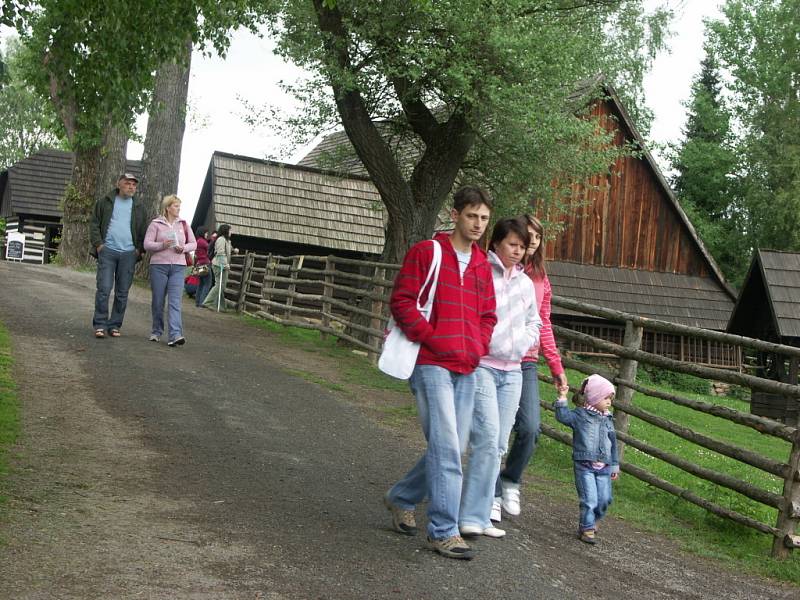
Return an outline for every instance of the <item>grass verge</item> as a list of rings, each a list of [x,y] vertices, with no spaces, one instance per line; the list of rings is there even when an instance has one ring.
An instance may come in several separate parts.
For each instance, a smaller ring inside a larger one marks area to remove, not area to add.
[[[19,431],[19,418],[16,391],[16,386],[11,375],[12,361],[10,339],[8,332],[0,322],[0,482],[8,473],[8,460],[7,449],[16,441]],[[7,499],[0,491],[0,504],[4,503]]]
[[[735,569],[800,584],[800,552],[784,562],[769,557],[772,540],[769,536],[718,517],[623,473],[614,486],[614,502],[609,516],[631,523],[640,529],[667,536],[691,553],[716,559]],[[275,335],[279,341],[336,361],[342,376],[338,383],[322,382],[317,374],[297,370],[296,375],[331,389],[359,387],[394,391],[410,395],[408,404],[381,408],[387,424],[401,428],[413,427],[417,413],[406,383],[386,376],[364,358],[339,345],[331,336],[323,338],[317,331],[285,326],[260,319],[244,317],[245,321]],[[789,454],[789,444],[727,421],[637,393],[632,400],[636,405],[658,415],[715,438],[735,444],[785,462]],[[769,474],[690,443],[631,416],[629,432],[637,438],[703,466],[732,475],[775,493],[782,494],[782,481]],[[657,476],[737,511],[771,525],[775,524],[777,511],[746,498],[734,492],[706,482],[632,448],[627,448],[625,460],[648,470]],[[568,502],[576,500],[572,471],[571,448],[542,435],[535,457],[528,469],[527,489]],[[655,388],[712,403],[721,404],[747,412],[749,408],[744,400],[689,393],[653,383]],[[541,382],[540,389],[542,400],[549,404],[556,398],[551,384]],[[556,421],[551,410],[542,410],[543,423],[566,430]],[[567,371],[570,383],[577,386],[585,375],[574,371]]]

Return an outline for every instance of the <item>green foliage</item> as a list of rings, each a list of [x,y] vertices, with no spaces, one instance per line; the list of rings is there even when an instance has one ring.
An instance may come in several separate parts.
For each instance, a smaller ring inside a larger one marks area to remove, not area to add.
[[[705,394],[709,393],[710,385],[708,380],[681,373],[674,372],[649,365],[641,364],[637,373],[637,380],[644,384],[654,384],[658,386],[665,386],[679,391],[688,392],[699,394]]]
[[[7,38],[5,44],[5,56],[0,52],[0,62],[3,66],[0,82],[0,170],[4,170],[16,162],[44,148],[65,148],[64,143],[60,136],[60,127],[48,101],[36,93],[34,89],[23,80],[23,73],[32,57],[21,45],[17,38]]]
[[[135,116],[146,109],[152,94],[155,72],[162,63],[176,59],[189,38],[199,45],[211,44],[223,54],[227,45],[229,29],[239,25],[253,23],[252,12],[244,0],[211,1],[204,0],[188,3],[178,0],[140,0],[134,3],[115,0],[41,0],[23,28],[25,44],[38,58],[39,67],[26,72],[28,79],[42,95],[50,96],[73,148],[90,148],[100,143],[107,128],[114,126],[130,127]]]
[[[500,212],[514,212],[538,197],[557,204],[565,199],[552,196],[552,181],[582,180],[589,174],[606,171],[620,151],[592,120],[575,114],[599,91],[595,88],[581,98],[572,97],[577,82],[604,72],[620,88],[635,115],[644,118],[640,80],[655,51],[662,46],[667,13],[646,13],[640,0],[596,1],[565,6],[550,2],[469,0],[376,2],[369,0],[314,2],[287,0],[270,3],[265,13],[279,41],[279,53],[313,73],[311,81],[292,89],[305,106],[289,124],[299,142],[341,122],[389,208],[389,227],[402,222],[399,197],[413,197],[414,212],[435,215],[460,169],[464,179],[486,184],[503,206]],[[409,159],[410,147],[418,157]]]
[[[737,176],[738,192],[732,195],[727,210],[735,221],[739,236],[733,236],[733,245],[741,258],[747,256],[758,247],[782,250],[800,250],[800,80],[796,77],[800,69],[800,0],[728,0],[723,7],[724,18],[709,24],[709,43],[729,76],[725,85],[736,127],[735,151],[740,158]]]

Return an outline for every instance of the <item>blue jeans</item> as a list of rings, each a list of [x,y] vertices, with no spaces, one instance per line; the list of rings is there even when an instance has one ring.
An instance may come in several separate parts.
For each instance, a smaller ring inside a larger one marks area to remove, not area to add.
[[[513,425],[519,401],[522,384],[522,371],[504,371],[486,367],[478,367],[476,374],[475,405],[470,440],[470,454],[467,472],[465,476],[460,515],[460,525],[473,525],[486,528],[491,526],[490,516],[495,484],[499,473],[501,460],[507,449],[509,436]]]
[[[539,397],[539,385],[537,373],[537,363],[531,362],[522,362],[522,388],[519,406],[513,428],[515,435],[514,441],[506,458],[505,466],[497,480],[495,488],[495,497],[502,496],[501,478],[515,484],[521,483],[522,476],[535,451],[540,434],[541,420],[541,409]]]
[[[582,461],[574,461],[574,467],[575,483],[579,499],[580,513],[579,531],[594,530],[596,527],[596,522],[602,519],[612,501],[611,466],[607,465],[602,469],[596,470]]]
[[[133,280],[134,270],[137,259],[137,251],[120,252],[103,247],[99,253],[97,261],[95,305],[93,320],[93,326],[94,330],[121,329],[126,309],[129,290]],[[114,293],[114,299],[110,317],[108,312],[109,308],[109,299],[113,287]]]
[[[150,264],[150,278],[152,294],[151,308],[152,312],[152,334],[160,337],[164,331],[164,311],[165,297],[168,298],[168,340],[172,341],[183,336],[181,312],[185,265],[169,264]]]
[[[431,365],[416,365],[410,379],[410,385],[416,399],[419,417],[428,446],[425,454],[408,473],[389,490],[387,496],[391,504],[410,511],[427,496],[429,498],[427,531],[430,538],[441,539],[458,535],[458,519],[462,485],[461,455],[466,449],[473,409],[475,384],[475,375],[454,373],[442,367]]]
[[[211,267],[209,264],[209,272],[204,276],[199,277],[199,283],[195,295],[195,302],[196,306],[200,307],[207,296],[212,285],[212,274]]]

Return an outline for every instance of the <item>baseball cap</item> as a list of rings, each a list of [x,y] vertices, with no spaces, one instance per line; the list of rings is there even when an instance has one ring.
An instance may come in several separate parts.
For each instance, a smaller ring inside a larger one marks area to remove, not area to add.
[[[118,181],[124,179],[136,181],[137,183],[139,182],[139,178],[133,174],[131,173],[124,173],[119,177]]]

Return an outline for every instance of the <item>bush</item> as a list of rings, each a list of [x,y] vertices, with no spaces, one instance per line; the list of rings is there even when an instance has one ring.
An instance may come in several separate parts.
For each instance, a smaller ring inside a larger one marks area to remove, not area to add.
[[[710,381],[690,375],[675,372],[648,365],[640,365],[638,370],[637,377],[642,383],[650,383],[656,385],[664,386],[685,392],[700,394],[708,394],[710,391]]]

